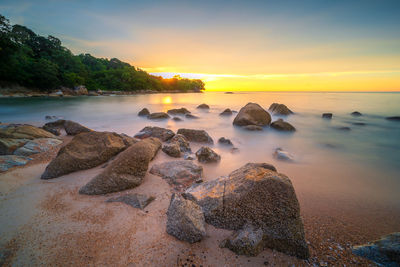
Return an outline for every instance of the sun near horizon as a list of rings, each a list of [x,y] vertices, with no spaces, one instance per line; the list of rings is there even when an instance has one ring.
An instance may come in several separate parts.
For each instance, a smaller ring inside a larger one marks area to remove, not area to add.
[[[89,53],[97,57],[118,58],[155,75],[167,78],[178,74],[182,77],[203,79],[206,91],[400,91],[400,62],[399,1],[307,1],[300,4],[296,0],[277,3],[273,1],[196,2],[186,1],[118,2],[99,1],[95,3],[74,1],[70,2],[41,0],[34,4],[28,1],[16,1],[4,0],[0,5],[2,12],[14,23],[25,25],[44,36],[53,35],[59,37],[64,45],[76,53]]]

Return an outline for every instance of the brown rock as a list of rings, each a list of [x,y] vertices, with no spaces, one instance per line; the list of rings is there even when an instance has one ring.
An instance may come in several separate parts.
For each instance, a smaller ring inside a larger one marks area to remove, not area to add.
[[[40,128],[29,125],[11,125],[5,128],[0,128],[0,138],[22,139],[26,139],[45,138],[56,138],[56,136],[51,133]]]
[[[272,103],[268,110],[272,112],[272,114],[281,115],[289,115],[294,113],[286,106],[287,105],[276,103]]]
[[[212,145],[213,141],[211,137],[210,137],[206,131],[202,130],[189,129],[181,128],[182,129],[178,129],[177,134],[181,134],[181,135],[185,136],[188,141],[198,142],[205,143],[211,143]]]
[[[155,127],[149,126],[144,127],[142,130],[135,135],[136,138],[143,139],[151,137],[159,138],[160,140],[164,142],[167,141],[172,138],[175,134],[173,131],[168,129],[154,126]]]
[[[291,131],[296,131],[295,127],[290,124],[291,123],[286,122],[281,119],[276,120],[278,121],[272,122],[270,126],[275,129],[281,131],[288,131],[293,132]]]
[[[248,103],[247,105],[242,108],[241,109],[235,118],[233,122],[234,125],[240,126],[253,125],[262,126],[269,125],[271,121],[271,117],[269,113],[266,111],[259,105],[255,103]]]

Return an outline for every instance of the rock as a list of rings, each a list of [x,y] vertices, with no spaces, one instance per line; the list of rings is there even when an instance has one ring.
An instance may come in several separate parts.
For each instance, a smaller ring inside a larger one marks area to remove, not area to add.
[[[198,107],[197,105],[197,109],[209,109],[210,107],[206,104],[202,103],[204,104],[200,104]]]
[[[263,129],[262,127],[255,125],[247,125],[242,128],[248,131],[262,131]]]
[[[184,153],[186,152],[191,153],[191,150],[189,142],[187,140],[184,135],[178,134],[177,134],[168,142],[172,143],[176,143],[179,144],[180,150],[180,151]]]
[[[150,161],[154,158],[161,146],[161,142],[156,138],[148,138],[134,144],[121,153],[105,168],[103,172],[96,176],[78,191],[81,194],[94,195],[105,194],[124,190],[136,187],[142,183],[148,168]]]
[[[15,150],[22,146],[30,140],[28,139],[18,139],[4,138],[0,138],[0,155],[9,155],[13,154]]]
[[[367,123],[359,122],[354,122],[351,124],[358,126],[365,126],[366,124]]]
[[[232,110],[231,110],[229,108],[225,109],[222,113],[219,114],[222,116],[229,116],[233,114]]]
[[[185,118],[190,119],[199,119],[199,117],[191,114],[187,114],[186,113]]]
[[[147,108],[143,108],[142,110],[138,112],[138,116],[146,116],[150,115],[150,113],[148,109]]]
[[[158,138],[163,142],[167,141],[172,138],[175,134],[173,131],[168,129],[155,126],[154,127],[150,126],[147,126],[144,128],[138,133],[134,136],[136,138],[143,139],[147,138],[152,137]]]
[[[343,126],[339,126],[341,127],[335,127],[335,129],[342,131],[351,131],[351,128],[349,127]]]
[[[108,199],[106,202],[122,202],[131,206],[135,208],[138,208],[143,210],[145,207],[155,199],[153,196],[148,196],[140,194],[135,194],[129,194],[121,196]]]
[[[180,147],[178,143],[171,143],[163,145],[162,150],[163,152],[172,157],[174,157],[179,158],[181,155]]]
[[[181,118],[177,117],[173,117],[172,120],[177,121],[183,121]]]
[[[228,248],[234,252],[239,255],[256,256],[264,249],[265,243],[263,239],[264,234],[261,228],[256,228],[250,224],[246,224],[243,228],[235,232],[234,232],[232,236],[226,239],[221,242],[220,247]]]
[[[255,227],[255,229],[262,229],[263,235],[263,246],[305,259],[309,257],[309,251],[305,240],[303,224],[300,215],[300,207],[292,184],[288,177],[282,174],[276,172],[275,166],[265,163],[249,163],[234,171],[226,178],[223,177],[213,180],[194,185],[183,193],[185,197],[194,201],[202,207],[205,216],[206,222],[220,228],[235,230],[243,229],[247,223]]]
[[[153,120],[158,120],[167,119],[171,117],[166,113],[164,112],[155,112],[157,113],[153,113],[149,114],[147,118]]]
[[[59,116],[58,116],[46,115],[45,118],[45,120],[58,120],[63,118]]]
[[[173,194],[171,198],[170,204],[168,208],[167,215],[167,225],[166,229],[167,233],[177,238],[177,239],[191,243],[200,242],[206,234],[205,227],[205,222],[204,215],[200,207],[195,203],[189,200],[184,199],[181,195]]]
[[[286,106],[287,105],[276,103],[272,103],[268,110],[272,112],[272,114],[279,115],[289,115],[294,113]]]
[[[56,91],[55,91],[48,94],[49,97],[63,97],[64,95],[62,91],[60,90]]]
[[[386,120],[395,121],[400,121],[400,116],[394,116],[390,117],[386,117]]]
[[[205,163],[218,162],[221,160],[221,157],[210,148],[209,147],[205,147],[203,146],[196,152],[196,156],[199,162]]]
[[[350,114],[353,116],[362,116],[362,114],[360,112],[356,111],[355,111]]]
[[[284,149],[278,148],[277,148],[273,154],[274,157],[279,160],[291,162],[294,162],[294,157],[289,152],[282,150]]]
[[[62,119],[56,121],[47,123],[42,126],[43,129],[49,132],[53,133],[57,135],[60,135],[61,131],[59,130],[64,129],[68,136],[69,135],[76,135],[80,133],[93,131],[92,130],[76,122],[68,120],[64,120]]]
[[[293,127],[290,123],[286,122],[281,119],[277,119],[279,120],[272,122],[270,126],[275,129],[281,131],[287,131],[291,132],[296,131],[295,127]]]
[[[195,155],[192,153],[184,153],[184,157],[183,155],[184,160],[195,160]]]
[[[364,257],[375,262],[375,263],[379,264],[383,266],[400,266],[400,233],[396,232],[385,236],[380,239],[364,245],[356,246],[352,248],[353,253],[359,256]]]
[[[13,167],[18,166],[22,166],[32,159],[27,157],[22,156],[12,155],[1,155],[0,158],[0,172],[4,172]]]
[[[229,146],[233,146],[233,144],[230,139],[224,138],[226,137],[221,137],[220,139],[219,137],[218,143],[224,145]]]
[[[323,113],[322,116],[322,118],[327,119],[332,119],[333,114],[331,113]]]
[[[233,94],[233,92],[225,92],[225,94]]]
[[[255,103],[248,103],[247,105],[241,108],[239,112],[236,116],[233,122],[233,125],[242,126],[251,125],[264,126],[269,125],[271,121],[271,117],[269,113],[262,108],[262,107]]]
[[[93,132],[82,133],[77,135],[66,145],[60,149],[55,159],[50,162],[47,167],[41,178],[44,179],[49,179],[58,177],[75,171],[93,168],[107,161],[127,147],[123,137],[115,133],[107,132],[101,132],[91,131]]]
[[[208,143],[213,144],[213,140],[208,134],[206,131],[202,130],[189,129],[181,128],[182,129],[178,129],[177,134],[180,134],[184,136],[189,141],[204,143]]]
[[[83,85],[78,85],[80,86],[76,86],[74,89],[75,96],[76,95],[88,95],[88,91],[86,87]]]
[[[168,183],[173,186],[178,190],[185,189],[190,186],[195,182],[201,179],[203,173],[203,169],[201,166],[197,165],[191,161],[185,160],[179,160],[173,161],[165,162],[153,165],[151,169],[150,168],[150,173],[161,177],[167,180]]]
[[[51,138],[40,138],[38,139],[30,140],[21,147],[15,150],[14,154],[20,156],[28,156],[34,154],[41,153],[47,151],[54,146],[56,146],[62,144],[62,141],[57,139]]]
[[[183,108],[177,109],[171,109],[167,111],[168,114],[175,115],[181,114],[182,115],[186,114],[190,114],[191,112],[185,108],[181,107]]]
[[[97,92],[93,91],[89,91],[88,94],[90,96],[99,96],[99,94]]]
[[[9,125],[9,126],[2,128],[0,128],[0,138],[21,139],[27,139],[46,138],[55,138],[55,136],[51,133],[40,128],[29,125]]]

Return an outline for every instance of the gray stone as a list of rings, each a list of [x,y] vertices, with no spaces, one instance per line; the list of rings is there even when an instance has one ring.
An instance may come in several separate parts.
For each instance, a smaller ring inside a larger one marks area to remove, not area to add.
[[[172,120],[177,121],[183,121],[181,118],[177,117],[173,117]]]
[[[327,119],[332,119],[333,115],[332,113],[323,113],[322,116],[322,118]]]
[[[276,159],[289,162],[294,162],[294,156],[292,155],[288,152],[283,150],[284,149],[278,148],[274,151],[273,155]]]
[[[142,110],[138,112],[138,116],[146,116],[150,115],[150,113],[148,109],[147,108],[143,108]]]
[[[191,112],[185,108],[181,107],[183,108],[175,109],[171,109],[167,111],[168,114],[173,115],[179,115],[190,114]]]
[[[152,137],[158,138],[163,142],[167,141],[172,138],[175,134],[173,131],[168,129],[154,126],[155,127],[149,126],[144,127],[139,133],[137,133],[134,137],[139,139],[143,139],[147,138]]]
[[[62,141],[57,139],[51,138],[40,138],[38,139],[30,140],[21,147],[20,147],[14,151],[15,156],[16,155],[23,156],[28,156],[34,154],[41,153],[47,151],[51,148],[58,145],[62,144]]]
[[[186,113],[185,118],[190,119],[199,119],[199,117],[191,114],[187,114]]]
[[[221,159],[220,155],[219,155],[212,150],[211,148],[203,146],[196,152],[196,156],[199,162],[206,163],[219,162]]]
[[[18,166],[22,166],[28,163],[28,162],[32,159],[27,157],[14,155],[1,155],[0,158],[0,172],[4,172],[8,170],[13,167]]]
[[[138,208],[143,210],[145,207],[155,199],[153,196],[148,196],[140,194],[135,194],[129,194],[121,196],[108,199],[106,202],[122,202],[131,206],[135,208]]]
[[[229,146],[233,146],[233,144],[230,139],[224,138],[226,137],[221,137],[220,139],[219,137],[218,143],[224,145]]]
[[[362,114],[360,112],[356,111],[355,111],[351,113],[351,115],[357,117],[362,116]]]
[[[222,113],[219,114],[222,116],[231,116],[233,114],[232,110],[231,110],[229,108],[225,109]]]

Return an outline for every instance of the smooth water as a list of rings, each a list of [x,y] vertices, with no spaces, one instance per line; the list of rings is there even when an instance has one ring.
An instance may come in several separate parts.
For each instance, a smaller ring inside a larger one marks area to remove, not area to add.
[[[293,182],[299,194],[309,194],[321,197],[331,196],[337,199],[345,199],[355,201],[369,201],[400,206],[400,122],[385,120],[386,116],[400,116],[400,93],[312,93],[238,92],[230,95],[218,92],[207,92],[200,94],[157,94],[126,96],[109,96],[69,98],[0,98],[0,121],[7,123],[28,123],[36,125],[45,124],[45,115],[53,115],[76,121],[95,130],[125,133],[132,136],[146,126],[153,125],[169,128],[175,131],[180,128],[205,129],[213,138],[215,143],[213,147],[222,157],[221,163],[205,166],[205,175],[210,179],[226,174],[248,162],[268,162],[274,164],[280,172],[287,174]],[[248,102],[255,102],[267,109],[272,102],[284,103],[297,114],[283,118],[296,127],[297,131],[291,134],[278,132],[268,128],[261,132],[247,132],[231,125],[235,115],[228,117],[218,116],[226,107],[237,111]],[[194,120],[184,118],[180,123],[172,120],[160,121],[152,121],[137,116],[138,111],[146,107],[152,112],[166,111],[172,108],[185,107],[201,118]],[[272,154],[278,146],[295,155],[296,163],[286,163],[273,158]],[[230,139],[239,150],[234,153],[228,148],[218,145],[217,140],[223,136]],[[332,120],[323,120],[320,115],[326,111],[334,114]],[[198,110],[195,106],[206,102],[211,108],[207,111]],[[352,128],[349,132],[335,129],[340,126],[346,126]],[[354,117],[349,114],[354,111],[360,111],[364,116]],[[352,124],[355,122],[364,122],[364,126]],[[200,146],[193,144],[195,150]]]

